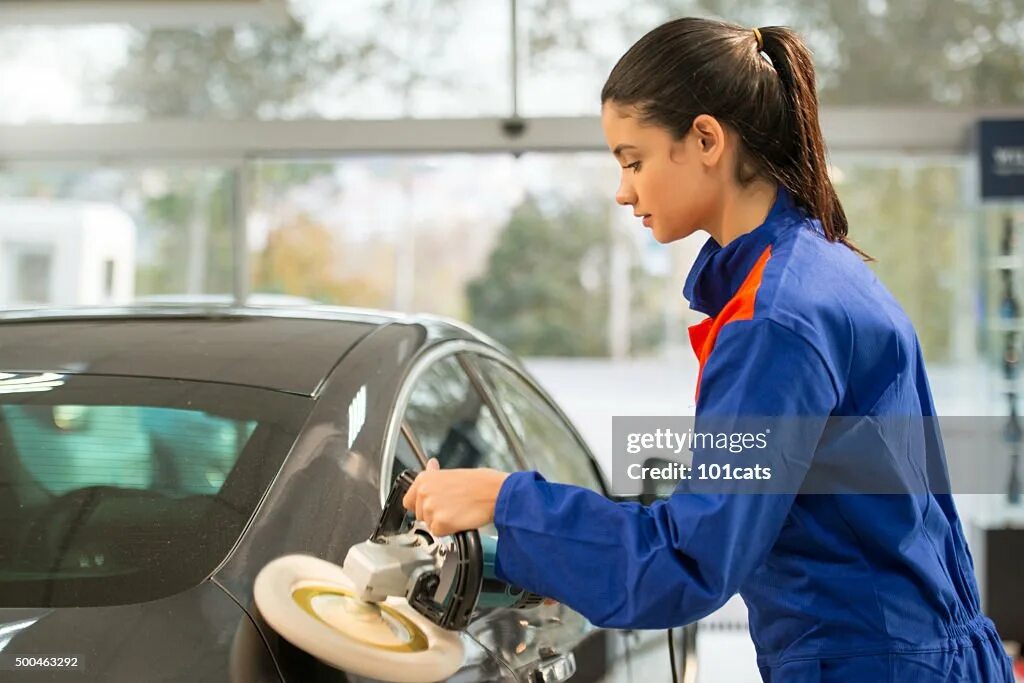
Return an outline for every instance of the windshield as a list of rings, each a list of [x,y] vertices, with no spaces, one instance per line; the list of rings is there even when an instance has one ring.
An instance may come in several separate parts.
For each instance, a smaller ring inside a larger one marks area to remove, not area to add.
[[[266,390],[209,383],[138,378],[59,375],[55,373],[0,373],[0,607],[105,605],[138,602],[170,595],[200,583],[227,556],[285,457],[310,406],[310,399]]]

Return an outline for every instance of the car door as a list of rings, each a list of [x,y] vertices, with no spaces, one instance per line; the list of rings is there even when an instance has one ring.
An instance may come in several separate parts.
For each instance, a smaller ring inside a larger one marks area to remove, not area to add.
[[[421,470],[428,458],[437,457],[443,468],[468,467],[489,467],[511,472],[522,468],[491,408],[471,379],[458,355],[451,353],[436,357],[413,373],[407,402],[399,407],[401,411],[401,439],[397,442],[388,487],[403,469]],[[481,643],[470,628],[463,636],[475,648],[484,648],[501,658],[494,648]],[[492,677],[503,676],[502,680],[516,680],[513,672],[502,659],[502,671],[492,671]],[[472,681],[468,669],[452,679]],[[491,525],[479,531],[483,534],[496,535],[496,529]]]
[[[436,360],[416,378],[403,413],[403,432],[421,459],[437,457],[443,468],[466,467],[486,467],[507,471],[522,470],[524,465],[510,438],[510,427],[495,407],[477,369],[470,364],[466,353],[451,353]],[[547,681],[567,680],[576,669],[572,650],[593,629],[578,615],[559,604],[546,604],[527,610],[494,609],[481,611],[467,630],[467,636],[493,652],[508,665],[518,679],[527,680],[539,674]],[[482,534],[498,535],[492,524],[480,530]]]
[[[515,445],[530,466],[550,480],[586,487],[607,495],[608,489],[593,456],[570,422],[538,385],[523,371],[496,355],[475,357],[488,390],[493,393],[497,406],[509,423]],[[668,633],[657,630],[607,630],[605,634],[605,652],[609,662],[609,669],[600,681],[667,680],[671,667],[668,649]],[[685,635],[675,630],[676,653],[682,655],[682,643],[690,643],[692,634]],[[679,673],[684,663],[694,661],[692,657],[676,657]]]
[[[549,480],[581,486],[606,494],[607,489],[599,470],[588,449],[562,414],[534,383],[509,364],[499,354],[476,354],[474,359],[486,388],[507,424],[514,446],[530,469],[536,469]],[[555,644],[554,649],[573,648],[578,672],[572,681],[591,681],[624,682],[633,680],[630,644],[633,636],[627,631],[595,629],[583,616],[562,605],[562,619],[573,627],[551,635],[565,640]]]

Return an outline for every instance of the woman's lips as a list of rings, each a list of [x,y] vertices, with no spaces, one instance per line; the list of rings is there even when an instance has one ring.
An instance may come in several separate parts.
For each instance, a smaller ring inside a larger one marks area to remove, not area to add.
[[[642,221],[644,226],[650,228],[651,226],[651,215],[648,215],[644,216],[643,221]]]

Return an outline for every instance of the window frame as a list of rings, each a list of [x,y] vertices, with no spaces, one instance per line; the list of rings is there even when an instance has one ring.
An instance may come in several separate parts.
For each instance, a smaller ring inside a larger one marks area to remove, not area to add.
[[[428,459],[423,448],[408,422],[403,418],[400,429],[402,436],[406,441],[420,465],[421,469],[425,467]],[[396,458],[397,456],[397,441],[396,443]]]
[[[472,387],[479,393],[485,405],[491,410],[502,434],[508,443],[512,455],[521,470],[528,469],[528,464],[523,458],[510,431],[506,416],[495,403],[493,395],[485,384],[479,384],[483,379],[475,367],[460,356],[476,353],[501,360],[505,357],[502,352],[480,341],[466,339],[444,340],[424,349],[412,363],[402,379],[388,418],[382,448],[381,466],[378,488],[381,507],[385,504],[393,476],[399,438],[410,438],[410,444],[426,456],[411,429],[403,430],[405,415],[413,390],[420,379],[437,363],[453,355],[467,376]]]

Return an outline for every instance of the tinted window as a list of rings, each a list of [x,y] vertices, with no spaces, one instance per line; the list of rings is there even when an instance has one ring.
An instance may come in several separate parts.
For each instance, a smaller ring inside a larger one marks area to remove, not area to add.
[[[517,373],[506,366],[489,358],[479,357],[478,362],[486,378],[493,388],[500,408],[507,416],[513,430],[524,447],[524,455],[536,469],[548,479],[559,482],[578,485],[604,492],[588,454],[565,422],[542,395]]]
[[[439,458],[442,468],[488,467],[506,471],[514,471],[520,468],[495,417],[456,358],[449,356],[435,363],[417,380],[412,392],[405,417],[414,435],[427,456]]]
[[[254,420],[234,420],[196,411],[159,407],[83,405],[0,405],[0,415],[7,426],[12,451],[17,452],[27,474],[50,494],[62,495],[86,487],[105,486],[156,491],[175,497],[196,494],[217,495],[256,426]]]
[[[8,374],[0,376],[0,606],[77,606],[139,602],[169,595],[201,582],[228,554],[284,458],[310,405],[308,400],[275,392],[214,384],[127,378]]]

